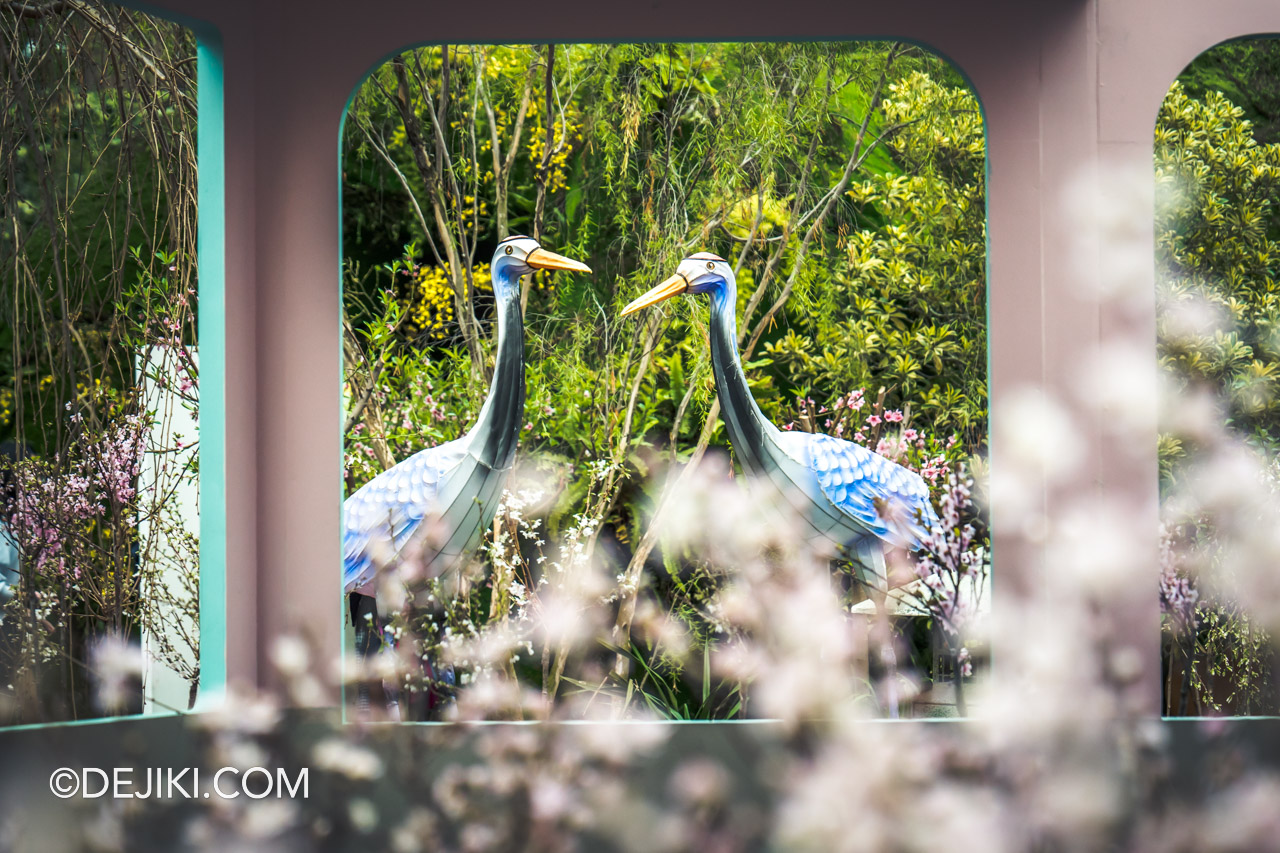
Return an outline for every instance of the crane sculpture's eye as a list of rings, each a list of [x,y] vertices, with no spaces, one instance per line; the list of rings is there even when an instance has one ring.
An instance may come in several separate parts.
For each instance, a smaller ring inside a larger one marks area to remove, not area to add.
[[[509,255],[513,254],[513,247],[509,246],[507,246],[505,251],[507,255]]]
[[[707,262],[706,267],[709,271],[714,269],[714,263],[712,262]]]

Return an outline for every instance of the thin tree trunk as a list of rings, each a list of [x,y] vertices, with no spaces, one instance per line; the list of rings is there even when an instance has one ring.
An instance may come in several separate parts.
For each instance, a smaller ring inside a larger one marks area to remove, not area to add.
[[[533,233],[534,239],[541,239],[543,230],[549,168],[553,151],[554,131],[554,81],[555,45],[550,43],[547,47],[547,54],[545,78],[545,98],[544,107],[545,135],[541,159],[535,177],[536,194]]]
[[[544,121],[546,126],[542,156],[535,174],[536,196],[532,238],[540,241],[543,233],[548,177],[552,153],[552,145],[554,138],[554,123],[553,119],[554,101],[554,78],[555,44],[548,44],[545,79]],[[528,296],[531,288],[533,275],[525,277],[521,292],[521,306],[522,314],[527,308]]]
[[[405,129],[406,140],[414,156],[415,165],[428,189],[428,195],[437,237],[444,250],[451,277],[456,315],[465,344],[471,357],[473,375],[485,377],[484,357],[479,341],[478,326],[466,284],[470,269],[464,270],[462,256],[450,226],[448,208],[443,186],[444,164],[433,159],[428,152],[420,123],[413,107],[406,65],[401,54],[392,60],[392,69],[397,81],[396,93],[392,101],[400,116]],[[443,146],[438,120],[433,109],[428,109],[436,136],[437,155],[441,153]]]
[[[495,188],[495,216],[498,240],[505,239],[509,234],[509,220],[508,199],[510,174],[519,151],[520,141],[532,94],[533,84],[536,74],[537,62],[536,58],[531,62],[527,72],[521,102],[512,125],[510,144],[505,157],[502,153],[499,129],[490,94],[484,80],[484,68],[482,63],[476,74],[481,83],[481,96],[489,126]]]

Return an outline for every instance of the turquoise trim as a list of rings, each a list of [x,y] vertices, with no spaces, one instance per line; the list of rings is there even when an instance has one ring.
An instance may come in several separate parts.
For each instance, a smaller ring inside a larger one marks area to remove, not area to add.
[[[208,708],[211,694],[221,694],[227,681],[226,478],[226,409],[225,192],[224,72],[221,36],[209,26],[197,29],[197,186],[198,339],[201,352],[200,398],[200,576],[199,599],[200,671],[196,708]]]
[[[343,322],[345,294],[344,290],[343,191],[343,156],[345,125],[351,106],[367,78],[396,54],[388,54],[386,58],[363,74],[348,96],[340,117],[337,138],[337,198],[338,202],[337,267],[338,348],[337,346],[339,417],[335,425],[338,435],[337,469],[335,481],[338,485],[338,512],[339,524],[334,532],[336,553],[343,554],[342,531],[343,505],[345,501],[345,432],[343,428],[346,417],[344,326]],[[347,628],[350,623],[348,602],[350,597],[344,593],[344,562],[340,559],[332,566],[339,630],[339,669],[341,681],[338,698],[343,726],[354,721],[348,719],[347,685],[351,683],[352,673],[349,669],[349,653],[354,653],[354,646],[349,646]]]
[[[150,720],[160,718],[180,716],[185,716],[190,712],[163,710],[154,712],[114,716],[107,716],[89,717],[81,719],[63,720],[49,722],[16,724],[7,726],[0,726],[0,736],[15,732],[77,727],[133,721]]]

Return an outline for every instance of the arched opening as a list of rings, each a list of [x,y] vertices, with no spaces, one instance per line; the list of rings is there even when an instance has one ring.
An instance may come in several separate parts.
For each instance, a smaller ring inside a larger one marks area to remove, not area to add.
[[[1163,712],[1168,716],[1273,715],[1280,713],[1280,681],[1277,677],[1276,614],[1266,602],[1274,600],[1276,517],[1280,511],[1277,454],[1280,449],[1280,339],[1277,335],[1277,258],[1280,251],[1280,210],[1275,201],[1280,184],[1280,40],[1258,36],[1224,43],[1205,51],[1184,69],[1163,102],[1155,132],[1158,341],[1164,391],[1159,449],[1162,509]]]
[[[354,701],[376,717],[386,701],[402,718],[583,716],[598,712],[731,720],[787,713],[769,702],[781,696],[734,663],[759,632],[774,632],[779,673],[825,656],[819,635],[781,637],[784,606],[854,639],[828,663],[850,696],[893,714],[955,714],[972,661],[961,639],[967,620],[985,606],[990,536],[967,478],[984,488],[987,421],[985,138],[980,106],[958,71],[932,53],[904,42],[818,42],[798,44],[440,45],[405,50],[374,71],[352,98],[342,134],[345,486],[349,645],[364,650]],[[751,452],[728,426],[737,416],[775,424],[783,436],[826,436],[908,470],[939,508],[947,494],[960,505],[942,537],[965,559],[890,557],[892,642],[868,638],[867,623],[880,624],[853,551],[820,572],[800,572],[806,558],[773,560],[791,546],[787,525],[733,481],[750,472]],[[473,425],[496,411],[504,353],[498,340],[521,322],[525,390],[514,470],[498,491],[476,485],[475,504],[492,500],[463,536],[422,508],[475,436]],[[705,250],[734,274],[737,300],[720,314],[692,296],[624,318],[623,307]],[[535,272],[506,293],[493,272],[515,233],[589,266],[592,272]],[[738,351],[754,413],[723,412],[715,376],[723,369],[707,346],[720,324]],[[778,609],[751,615],[731,603],[772,598]],[[436,562],[447,546],[467,551],[466,566]],[[439,460],[414,455],[443,445]],[[400,465],[402,479],[375,479]]]

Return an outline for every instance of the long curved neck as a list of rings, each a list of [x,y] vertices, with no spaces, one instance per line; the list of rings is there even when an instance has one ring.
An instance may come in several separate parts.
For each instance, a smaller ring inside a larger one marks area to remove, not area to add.
[[[713,371],[725,423],[735,454],[746,471],[757,474],[764,474],[763,447],[765,440],[771,440],[777,429],[764,415],[751,394],[741,363],[737,347],[736,324],[736,283],[730,275],[722,289],[713,293],[711,299],[710,341]]]
[[[513,461],[523,419],[525,398],[525,374],[523,321],[519,298],[519,282],[509,265],[495,259],[491,267],[494,279],[494,290],[497,301],[497,326],[495,364],[488,395],[474,425],[468,434],[472,453],[495,470],[509,468]]]

